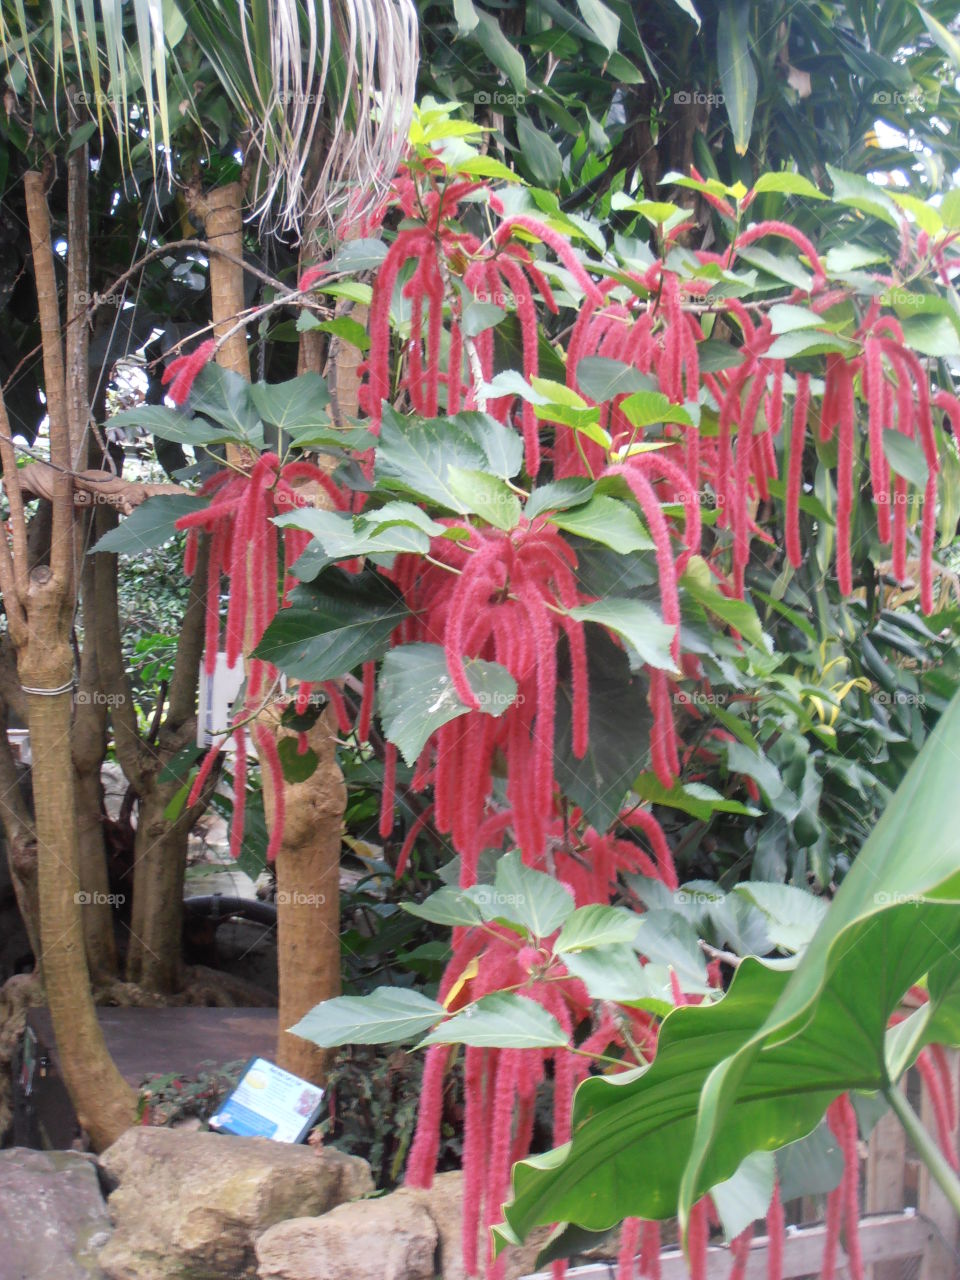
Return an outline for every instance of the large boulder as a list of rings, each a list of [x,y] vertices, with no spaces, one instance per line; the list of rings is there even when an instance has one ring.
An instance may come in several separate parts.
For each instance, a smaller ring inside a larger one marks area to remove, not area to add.
[[[115,1188],[109,1195],[109,1210],[116,1231],[100,1255],[100,1265],[110,1280],[221,1280],[255,1276],[254,1239],[274,1224],[294,1216],[324,1214],[343,1202],[369,1193],[374,1185],[367,1162],[334,1150],[192,1131],[133,1127],[100,1157],[101,1167]]]
[[[102,1273],[97,1264],[97,1250],[108,1241],[110,1225],[93,1158],[76,1152],[50,1152],[13,1148],[0,1152],[0,1274],[4,1280],[101,1280]]]
[[[461,1257],[463,1180],[459,1171],[438,1175],[429,1191],[404,1187],[382,1198],[343,1205],[322,1217],[303,1217],[283,1222],[267,1230],[255,1241],[260,1280],[375,1280],[466,1280]],[[516,1280],[535,1271],[535,1258],[550,1231],[537,1232],[523,1247],[507,1252],[504,1280]]]

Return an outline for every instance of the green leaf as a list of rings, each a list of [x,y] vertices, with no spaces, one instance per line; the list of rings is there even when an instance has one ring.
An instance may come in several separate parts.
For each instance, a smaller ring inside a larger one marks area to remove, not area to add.
[[[960,357],[960,337],[957,330],[946,315],[930,314],[917,314],[905,318],[902,323],[905,344],[920,354],[939,358]]]
[[[447,483],[452,494],[463,503],[467,511],[474,513],[495,527],[505,531],[515,528],[521,518],[522,510],[518,496],[512,491],[504,481],[484,471],[464,469],[454,465],[447,465]]]
[[[402,908],[410,914],[427,921],[448,927],[468,927],[480,923],[484,917],[478,905],[465,893],[450,886],[445,885],[419,904],[406,902],[400,904]]]
[[[674,3],[684,12],[693,19],[699,29],[701,24],[701,20],[692,0],[674,0]]]
[[[880,186],[861,175],[842,170],[828,164],[827,169],[834,187],[833,198],[836,202],[882,220],[895,228],[899,225],[900,214],[896,207]]]
[[[599,831],[606,831],[616,819],[633,778],[648,757],[651,719],[643,681],[631,677],[627,654],[600,628],[587,625],[587,646],[589,697],[589,728],[587,753],[579,760],[572,752],[572,688],[569,672],[562,672],[559,680],[555,732],[554,760],[555,774],[563,794],[584,811],[585,821]]]
[[[487,413],[471,411],[457,414],[452,420],[456,427],[482,450],[490,471],[504,479],[509,479],[517,475],[523,464],[523,442],[519,433]]]
[[[518,114],[516,118],[517,135],[523,157],[536,182],[548,190],[554,190],[559,183],[562,173],[562,157],[558,146],[549,135],[532,124],[526,114]]]
[[[623,909],[599,904],[590,904],[574,911],[566,920],[554,946],[554,953],[558,955],[573,951],[578,951],[633,941],[637,933],[638,925],[637,917],[632,913]]]
[[[454,0],[454,14],[461,34],[467,34],[475,29],[480,20],[472,0]]]
[[[318,1004],[291,1028],[290,1032],[323,1048],[349,1044],[379,1044],[400,1042],[421,1035],[446,1015],[444,1007],[415,990],[397,987],[383,987],[364,997],[338,997]]]
[[[726,744],[725,754],[728,767],[731,771],[751,777],[757,783],[768,802],[774,802],[784,789],[784,785],[776,766],[762,753],[755,752],[740,742]]]
[[[645,427],[656,423],[673,422],[689,425],[691,421],[689,414],[682,406],[671,403],[666,395],[659,391],[637,391],[624,399],[619,406],[620,410],[632,425],[637,428]]]
[[[364,326],[350,316],[339,316],[329,320],[320,320],[309,312],[303,310],[298,318],[296,327],[298,332],[311,331],[326,332],[354,346],[362,352],[367,351],[370,344],[369,337]]]
[[[524,513],[527,519],[531,521],[537,516],[547,512],[565,511],[586,504],[594,491],[596,485],[584,476],[567,477],[538,486],[531,494],[524,507]]]
[[[405,761],[413,766],[433,731],[470,710],[460,699],[455,690],[442,645],[417,642],[394,647],[383,658],[378,687],[378,706],[381,723],[387,739],[397,746]],[[464,663],[468,681],[484,713],[497,717],[503,714],[516,698],[516,682],[504,666],[478,659],[467,659]]]
[[[444,526],[434,525],[435,532],[423,528],[421,524],[409,519],[377,522],[366,517],[356,518],[344,513],[309,507],[296,509],[274,518],[278,527],[294,527],[310,532],[314,539],[297,560],[292,571],[303,582],[311,581],[331,564],[361,556],[408,552],[422,554],[429,549],[431,537],[442,535]]]
[[[720,591],[706,562],[699,555],[690,558],[681,580],[681,586],[699,604],[732,627],[751,643],[763,647],[763,631],[758,617],[752,605],[746,600],[729,599]]]
[[[960,73],[960,39],[952,32],[929,13],[919,2],[916,7],[931,36],[938,45],[947,55],[954,65],[956,72]]]
[[[732,1177],[745,1158],[755,1151],[776,1150],[814,1131],[832,1098],[852,1089],[870,1091],[890,1089],[926,1042],[953,1045],[960,1041],[957,996],[960,921],[960,835],[954,822],[956,771],[951,747],[960,737],[960,697],[956,696],[937,724],[844,879],[813,940],[794,967],[743,958],[726,995],[717,1004],[678,1008],[661,1025],[657,1055],[651,1067],[585,1082],[575,1096],[572,1143],[515,1167],[513,1201],[506,1209],[506,1239],[522,1239],[536,1225],[568,1220],[597,1231],[628,1215],[665,1218],[677,1211],[685,1224],[692,1205],[710,1188]],[[929,1001],[888,1033],[888,1023],[909,987],[926,979]]]
[[[604,403],[620,395],[641,391],[655,391],[655,383],[653,379],[626,363],[606,357],[591,356],[581,359],[576,366],[576,385],[582,393],[597,403]]]
[[[821,329],[805,329],[784,333],[777,337],[766,353],[768,358],[775,359],[791,360],[803,355],[838,353],[850,358],[856,357],[859,351],[857,344],[836,334],[831,334]]]
[[[884,429],[882,439],[884,452],[894,472],[908,480],[922,490],[926,485],[928,474],[927,462],[922,448],[917,442],[894,429]]]
[[[717,34],[717,63],[726,110],[731,126],[735,150],[741,156],[746,154],[750,139],[757,96],[757,74],[750,51],[752,46],[750,27],[751,6],[743,0],[723,0],[719,8]]]
[[[254,656],[272,663],[286,674],[305,681],[318,682],[339,678],[360,664],[378,658],[387,648],[392,630],[410,613],[395,585],[369,568],[358,575],[349,575],[338,569],[327,569],[314,584],[297,586],[291,593],[289,606],[279,611],[254,651]]]
[[[194,411],[213,418],[223,430],[219,438],[227,437],[259,447],[263,444],[262,429],[258,412],[253,402],[250,383],[238,373],[209,362],[199,373],[191,389],[190,404]]]
[[[624,555],[632,552],[652,550],[654,544],[642,523],[632,508],[622,501],[600,493],[581,505],[550,515],[550,522],[566,532],[601,543]]]
[[[182,517],[209,506],[209,499],[197,496],[172,494],[151,496],[137,507],[114,528],[103,535],[88,553],[109,552],[123,554],[137,554],[162,545],[175,535],[175,522]]]
[[[449,467],[454,466],[471,471],[483,470],[487,459],[480,446],[452,422],[404,418],[384,404],[382,428],[376,453],[376,478],[387,487],[411,493],[459,514],[469,514],[470,506],[455,494],[448,477]]]
[[[714,812],[749,814],[758,812],[737,801],[726,798],[713,788],[701,782],[693,782],[683,785],[676,783],[670,788],[664,787],[653,773],[642,773],[632,781],[632,789],[641,800],[678,809],[701,821],[707,821]]]
[[[725,1239],[730,1242],[755,1221],[765,1217],[773,1194],[776,1171],[775,1158],[770,1152],[756,1152],[747,1156],[731,1178],[713,1187],[711,1194],[724,1231]]]
[[[583,981],[592,999],[625,1002],[635,1002],[655,995],[655,989],[633,949],[622,943],[602,946],[563,955],[562,960],[569,973]]]
[[[733,891],[754,904],[764,914],[766,931],[771,943],[782,950],[798,952],[808,945],[821,923],[829,905],[828,901],[807,891],[788,884],[769,883],[750,880],[737,885]]]
[[[792,304],[778,303],[770,308],[769,315],[771,322],[771,330],[774,335],[785,333],[800,329],[818,328],[824,325],[823,317],[808,308]]]
[[[599,0],[577,0],[578,6],[586,24],[609,56],[617,50],[620,30],[620,21],[616,14]]]
[[[329,428],[332,424],[330,416],[326,411],[331,401],[324,379],[315,373],[308,372],[285,382],[277,384],[254,383],[250,385],[251,398],[262,419],[288,432]]]
[[[500,323],[505,317],[507,313],[504,309],[492,303],[472,301],[463,309],[462,326],[464,335],[468,337],[475,337]]]
[[[157,405],[143,404],[132,409],[123,411],[112,416],[106,424],[111,427],[128,428],[146,431],[159,438],[187,445],[199,445],[224,441],[230,438],[229,433],[204,421],[180,411]]]
[[[480,1047],[532,1049],[561,1048],[569,1043],[557,1019],[538,1003],[522,995],[510,993],[495,993],[479,1000],[444,1022],[420,1042],[419,1048],[434,1044],[461,1044]]]
[[[525,93],[527,86],[526,67],[522,56],[510,41],[504,35],[496,18],[483,11],[477,10],[478,22],[474,30],[476,39],[492,63],[505,73],[518,93]]]
[[[652,608],[635,600],[611,596],[567,611],[571,617],[583,622],[594,622],[613,630],[634,650],[640,661],[659,669],[674,670],[675,664],[669,649],[677,629],[665,623]]]
[[[820,200],[829,198],[808,179],[800,174],[785,171],[781,172],[763,174],[755,182],[753,188],[754,196],[771,192],[808,197]]]
[[[282,737],[277,745],[278,753],[285,782],[293,784],[300,783],[313,775],[318,763],[318,757],[315,751],[309,747],[303,754],[299,752],[297,739],[292,737]]]
[[[806,1196],[824,1195],[839,1185],[844,1172],[844,1158],[837,1141],[825,1120],[807,1136],[776,1151],[777,1171],[784,1203]]]
[[[498,918],[502,916],[524,927],[532,937],[539,939],[548,937],[559,928],[574,910],[574,901],[571,893],[556,878],[528,867],[517,849],[498,860],[493,887],[494,895],[488,918]],[[496,909],[496,903],[509,906],[509,911]]]

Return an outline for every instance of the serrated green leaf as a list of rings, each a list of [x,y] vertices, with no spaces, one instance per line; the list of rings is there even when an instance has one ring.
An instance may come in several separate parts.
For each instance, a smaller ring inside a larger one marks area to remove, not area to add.
[[[397,987],[379,988],[369,995],[361,997],[339,997],[318,1004],[288,1031],[323,1048],[351,1044],[377,1044],[394,1043],[416,1037],[433,1026],[446,1014],[444,1007],[415,990]]]

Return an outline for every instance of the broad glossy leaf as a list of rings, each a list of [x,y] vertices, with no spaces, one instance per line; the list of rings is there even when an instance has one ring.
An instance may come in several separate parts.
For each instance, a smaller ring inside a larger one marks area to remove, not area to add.
[[[381,669],[378,688],[378,710],[386,737],[397,746],[405,761],[411,765],[415,762],[431,734],[442,725],[470,711],[455,692],[442,645],[415,642],[394,647],[385,655]],[[507,669],[498,664],[477,659],[466,659],[465,666],[468,681],[485,713],[500,717],[516,698],[516,683]]]
[[[823,920],[829,905],[828,900],[791,885],[749,880],[740,884],[732,891],[753,903],[764,914],[766,931],[773,945],[791,952],[800,951],[809,944]]]
[[[565,954],[562,959],[569,973],[583,981],[592,999],[622,1002],[635,1002],[655,996],[656,990],[633,949],[625,943],[617,943]]]
[[[331,1047],[349,1044],[373,1044],[392,1043],[417,1037],[436,1024],[446,1014],[443,1006],[412,989],[384,987],[364,997],[339,997],[318,1004],[288,1031],[321,1047]]]
[[[757,97],[757,75],[751,53],[752,42],[750,31],[751,5],[743,0],[723,0],[719,8],[717,32],[717,63],[726,110],[732,128],[734,147],[739,155],[745,155],[749,143]]]
[[[576,368],[576,384],[583,394],[598,403],[604,403],[620,395],[641,391],[655,391],[656,385],[655,380],[623,362],[602,356],[590,356],[580,360]]]
[[[505,531],[513,530],[519,522],[522,512],[519,498],[502,479],[481,470],[466,469],[455,465],[448,465],[446,475],[447,485],[456,498],[463,503],[466,509],[495,527]]]
[[[330,415],[326,411],[331,399],[324,379],[315,373],[308,372],[285,382],[276,384],[254,383],[250,384],[250,396],[261,418],[287,432],[310,430],[332,426]]]
[[[560,180],[562,172],[562,158],[559,148],[548,133],[536,127],[525,114],[518,114],[516,120],[518,139],[522,155],[533,177],[538,184],[549,190],[555,189]]]
[[[763,632],[758,616],[749,601],[727,598],[720,590],[706,562],[699,555],[690,558],[681,580],[681,586],[690,596],[711,613],[726,622],[750,642],[759,646],[763,645]]]
[[[226,441],[231,438],[229,432],[184,412],[159,405],[142,405],[113,415],[108,422],[108,426],[147,431],[162,439],[188,445],[199,445]]]
[[[383,555],[404,552],[424,553],[429,549],[431,534],[412,521],[392,521],[380,526],[364,518],[356,519],[349,514],[309,507],[297,509],[277,517],[274,522],[280,527],[293,527],[310,532],[314,539],[293,565],[293,574],[303,582],[314,580],[330,564],[360,556]],[[443,527],[438,525],[436,537],[443,532]]]
[[[461,1044],[482,1047],[531,1049],[564,1047],[569,1042],[558,1020],[538,1003],[522,995],[510,993],[498,993],[484,997],[448,1019],[423,1039],[418,1047],[434,1044]]]
[[[713,1187],[711,1194],[724,1231],[725,1239],[730,1242],[755,1221],[765,1216],[773,1194],[776,1171],[775,1158],[771,1152],[754,1152],[746,1158],[731,1178]]]
[[[445,885],[420,903],[405,902],[400,904],[402,909],[413,915],[430,922],[450,927],[464,926],[468,927],[481,922],[484,917],[477,904],[465,893],[451,886]]]
[[[613,630],[629,645],[643,663],[665,670],[672,670],[676,667],[669,649],[677,628],[667,625],[654,610],[638,601],[627,598],[608,597],[586,605],[579,606],[568,611],[571,616],[583,622],[594,622]]]
[[[289,606],[279,611],[255,650],[253,655],[271,662],[286,674],[306,681],[321,682],[341,677],[359,664],[379,657],[387,647],[391,633],[409,611],[396,587],[374,571],[366,570],[358,575],[349,575],[338,569],[328,569],[315,583],[296,587],[291,593]]]
[[[574,911],[574,901],[571,893],[556,878],[529,867],[524,863],[519,852],[515,850],[500,859],[497,864],[491,901],[486,913],[490,919],[502,916],[521,925],[535,938],[545,938],[557,930]],[[486,887],[480,886],[475,892],[483,892]],[[498,904],[510,910],[497,910]]]
[[[487,462],[483,449],[460,428],[450,421],[403,418],[385,404],[381,434],[376,453],[376,477],[385,486],[409,492],[456,513],[467,514],[471,508],[454,493],[448,479],[448,470],[451,465],[470,470],[484,470]]]
[[[585,22],[609,56],[617,50],[621,22],[615,13],[599,0],[577,0],[578,6]]]
[[[550,522],[569,533],[598,542],[622,554],[638,551],[652,550],[654,545],[643,524],[632,508],[623,502],[604,494],[597,494],[582,505],[577,505],[550,516]]]
[[[504,1239],[524,1237],[534,1225],[567,1220],[598,1230],[627,1215],[666,1218],[678,1211],[684,1223],[694,1202],[711,1187],[731,1177],[751,1152],[779,1148],[815,1130],[832,1098],[850,1089],[881,1090],[905,1068],[926,1041],[959,1042],[956,995],[960,966],[960,831],[951,816],[955,807],[955,745],[960,737],[960,694],[939,721],[847,875],[812,942],[792,970],[748,957],[740,964],[726,996],[716,1004],[676,1009],[662,1024],[656,1058],[649,1068],[583,1083],[575,1098],[572,1143],[517,1165]],[[888,1034],[886,1025],[907,990],[927,975],[930,1002]]]
[[[928,470],[926,459],[921,446],[910,438],[893,429],[888,429],[883,432],[882,440],[884,452],[894,472],[908,480],[918,488],[923,489],[927,482]]]
[[[624,909],[600,904],[591,904],[577,909],[566,920],[554,946],[554,953],[559,954],[632,941],[637,933],[638,923],[636,915]]]
[[[160,546],[174,536],[177,519],[208,506],[210,499],[186,494],[170,494],[150,497],[137,507],[114,528],[101,537],[88,554],[107,552],[136,555],[148,549]]]
[[[820,200],[828,199],[808,178],[800,174],[785,171],[773,173],[765,173],[758,178],[753,187],[754,194],[758,195],[770,192],[803,196]]]

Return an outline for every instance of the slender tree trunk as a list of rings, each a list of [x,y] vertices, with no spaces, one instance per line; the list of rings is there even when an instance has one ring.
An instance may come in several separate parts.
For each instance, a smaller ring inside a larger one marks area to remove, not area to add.
[[[39,904],[37,878],[37,842],[31,814],[20,789],[20,779],[14,757],[7,737],[8,721],[7,702],[0,696],[0,819],[3,825],[8,866],[18,907],[37,966],[40,962],[41,952],[39,929]]]
[[[335,736],[326,717],[321,718],[311,736],[311,745],[319,757],[315,773],[303,783],[284,786],[285,833],[276,861],[278,894],[278,969],[280,1013],[277,1058],[281,1066],[309,1079],[322,1079],[324,1055],[312,1045],[288,1034],[286,1029],[317,1003],[340,993],[339,900],[340,840],[346,793],[336,756]],[[242,193],[238,184],[217,189],[194,201],[194,210],[205,222],[207,239],[238,260],[242,259]],[[242,267],[213,253],[210,262],[212,317],[217,334],[227,331],[244,305]],[[250,379],[250,364],[244,335],[238,332],[218,352],[218,363]],[[269,772],[262,769],[265,808],[269,822],[273,807]],[[274,719],[271,729],[279,731]]]
[[[69,756],[72,715],[73,654],[70,635],[75,598],[73,486],[61,330],[44,183],[41,173],[29,172],[23,178],[41,328],[45,392],[49,417],[51,461],[59,467],[53,495],[50,564],[33,568],[26,586],[8,606],[8,621],[17,651],[19,680],[27,693],[38,860],[41,947],[45,986],[64,1079],[80,1120],[97,1149],[109,1144],[135,1120],[135,1098],[109,1056],[96,1015],[84,954],[75,787],[72,767],[64,768],[64,755]],[[0,416],[0,433],[10,436],[5,411]],[[14,529],[14,552],[21,535]]]

